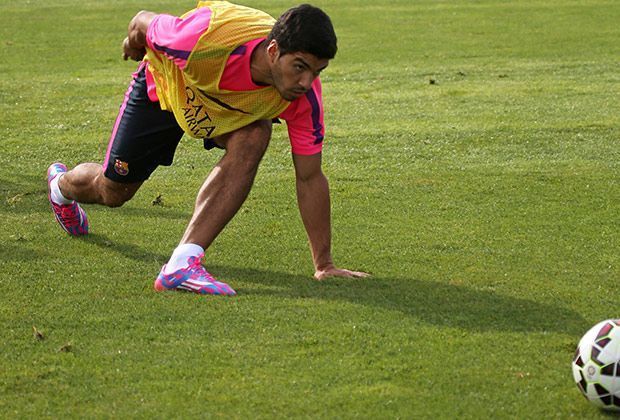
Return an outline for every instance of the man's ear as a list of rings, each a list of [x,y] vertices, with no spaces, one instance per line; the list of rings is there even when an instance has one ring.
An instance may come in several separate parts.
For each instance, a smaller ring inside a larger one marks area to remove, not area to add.
[[[276,63],[275,62],[279,57],[279,47],[277,42],[275,39],[271,40],[267,47],[267,50],[269,58],[271,62],[272,63]]]

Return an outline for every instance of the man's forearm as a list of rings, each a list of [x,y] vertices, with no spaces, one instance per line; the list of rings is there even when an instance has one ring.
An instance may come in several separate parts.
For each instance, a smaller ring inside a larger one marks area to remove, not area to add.
[[[330,207],[330,195],[328,182],[322,171],[320,173],[306,180],[297,179],[297,198],[301,216],[309,239],[314,265],[317,270],[327,268],[333,266],[331,254],[331,230]]]

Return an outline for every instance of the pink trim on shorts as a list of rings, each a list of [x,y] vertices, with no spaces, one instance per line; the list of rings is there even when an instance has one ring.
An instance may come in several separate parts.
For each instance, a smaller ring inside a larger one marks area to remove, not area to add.
[[[141,62],[137,70],[133,73],[131,82],[125,94],[124,100],[120,108],[108,145],[103,166],[103,171],[105,172],[108,165],[111,151],[112,147],[114,141],[121,121],[129,99],[130,95],[133,90],[136,81],[135,79],[140,71],[141,71],[146,64],[145,62]]]

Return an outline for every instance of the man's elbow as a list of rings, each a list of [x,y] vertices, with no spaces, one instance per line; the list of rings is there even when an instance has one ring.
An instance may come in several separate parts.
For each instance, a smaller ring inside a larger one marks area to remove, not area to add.
[[[149,25],[153,19],[156,15],[156,13],[144,10],[141,10],[132,18],[128,26],[128,34],[131,41],[142,46],[146,46],[146,33]]]

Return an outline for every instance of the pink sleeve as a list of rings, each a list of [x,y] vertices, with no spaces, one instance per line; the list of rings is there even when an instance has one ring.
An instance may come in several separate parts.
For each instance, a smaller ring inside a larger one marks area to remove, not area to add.
[[[157,15],[148,26],[146,39],[148,48],[162,54],[172,61],[182,70],[185,68],[188,59],[195,45],[203,33],[208,29],[211,16],[211,9],[207,7],[195,9],[182,17],[181,18],[164,14]]]
[[[313,83],[312,88],[303,96],[290,103],[292,104],[279,116],[286,121],[292,150],[292,153],[300,155],[312,155],[322,151],[324,132],[322,93],[320,79],[317,77]]]

